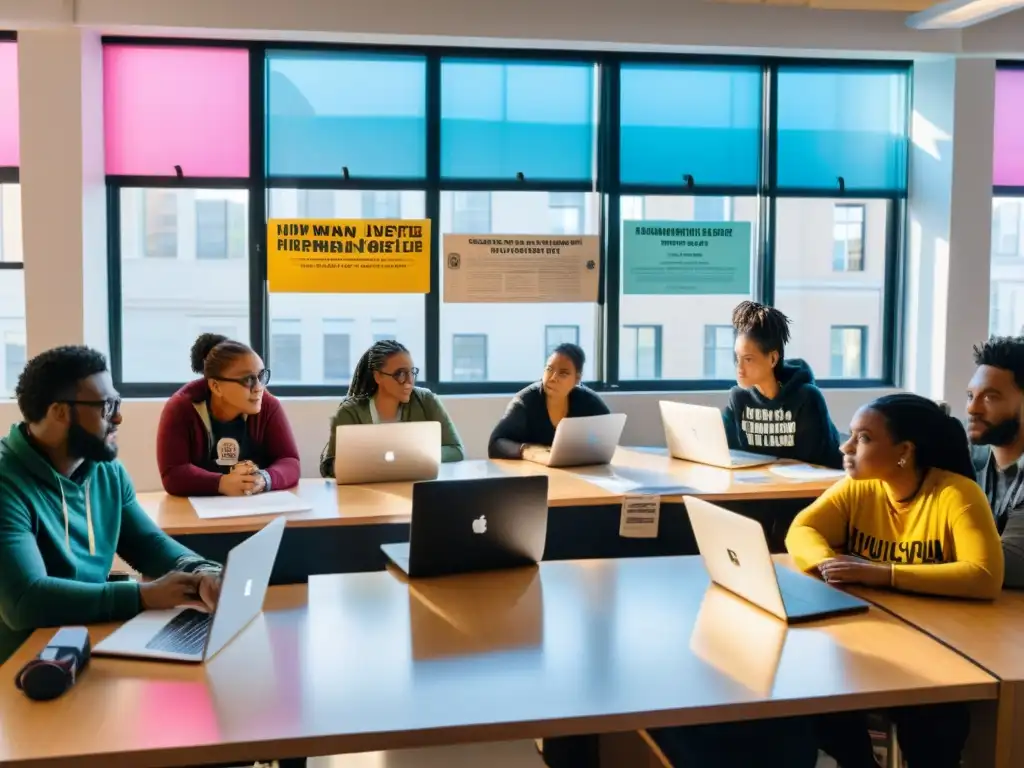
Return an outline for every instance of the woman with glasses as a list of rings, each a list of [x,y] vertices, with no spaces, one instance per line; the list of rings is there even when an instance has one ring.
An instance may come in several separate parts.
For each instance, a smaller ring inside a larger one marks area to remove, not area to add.
[[[300,479],[299,454],[293,434],[280,402],[265,389],[271,377],[259,356],[249,346],[215,334],[201,334],[191,349],[191,369],[203,377],[186,385],[169,399],[162,413],[157,432],[157,458],[165,491],[180,496],[222,495],[241,496],[294,487]]]
[[[320,472],[323,477],[333,477],[337,427],[342,425],[434,421],[441,424],[442,462],[456,462],[465,459],[463,445],[455,427],[440,400],[429,390],[414,386],[419,373],[407,348],[395,340],[382,340],[374,343],[361,357],[352,376],[347,398],[343,400],[331,421],[329,440],[321,455]]]
[[[543,463],[553,442],[556,428],[563,418],[603,415],[611,412],[599,395],[581,384],[585,355],[578,345],[564,342],[555,348],[547,361],[542,380],[522,390],[513,398],[504,415],[492,432],[488,452],[491,459],[524,459]]]

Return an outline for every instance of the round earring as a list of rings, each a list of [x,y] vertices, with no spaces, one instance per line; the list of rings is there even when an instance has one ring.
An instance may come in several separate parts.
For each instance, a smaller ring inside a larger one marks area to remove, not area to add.
[[[897,462],[898,466],[902,468],[906,466],[906,459],[901,457]]]

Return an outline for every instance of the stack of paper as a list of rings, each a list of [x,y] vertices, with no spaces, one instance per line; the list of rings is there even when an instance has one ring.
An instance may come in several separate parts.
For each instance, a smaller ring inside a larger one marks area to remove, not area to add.
[[[273,515],[304,512],[312,510],[312,505],[289,491],[276,491],[251,496],[233,497],[222,496],[210,497],[190,497],[189,500],[199,518],[204,519],[266,515]]]
[[[803,464],[795,464],[793,465],[774,465],[769,468],[772,473],[784,478],[796,481],[809,481],[841,478],[845,475],[845,471]]]

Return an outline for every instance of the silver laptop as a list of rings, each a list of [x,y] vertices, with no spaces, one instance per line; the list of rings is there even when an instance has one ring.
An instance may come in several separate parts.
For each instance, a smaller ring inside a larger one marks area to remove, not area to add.
[[[617,447],[627,418],[625,414],[617,413],[583,417],[565,418],[560,421],[555,431],[555,436],[546,463],[549,467],[569,467],[606,464],[610,463]]]
[[[675,458],[725,468],[742,468],[769,464],[775,461],[775,457],[744,451],[730,450],[721,412],[717,408],[669,401],[659,401],[669,454]]]
[[[336,428],[335,477],[338,484],[355,484],[431,480],[437,478],[441,462],[441,426],[439,422],[424,421],[376,424],[342,425]]]
[[[213,614],[187,607],[156,611],[144,611],[124,624],[91,649],[95,655],[122,656],[198,663],[211,659],[260,614],[285,526],[285,517],[278,517],[230,551],[223,571],[220,598]]]
[[[684,495],[683,500],[705,568],[713,582],[790,624],[867,611],[869,604],[815,578],[775,564],[772,559],[765,534],[760,522],[694,497]]]

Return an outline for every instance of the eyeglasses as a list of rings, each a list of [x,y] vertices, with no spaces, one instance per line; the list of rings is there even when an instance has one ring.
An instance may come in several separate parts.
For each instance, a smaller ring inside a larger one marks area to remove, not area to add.
[[[235,378],[214,377],[215,381],[234,383],[238,384],[254,392],[259,386],[266,387],[270,381],[271,375],[270,369],[265,369],[254,375],[251,374],[243,377]]]
[[[400,369],[393,372],[378,371],[383,375],[391,377],[399,384],[404,384],[410,380],[415,380],[419,374],[419,369],[414,367],[410,369]]]
[[[61,401],[66,404],[74,406],[79,405],[100,408],[104,420],[109,420],[120,414],[122,399],[118,397],[104,400],[71,400]]]

